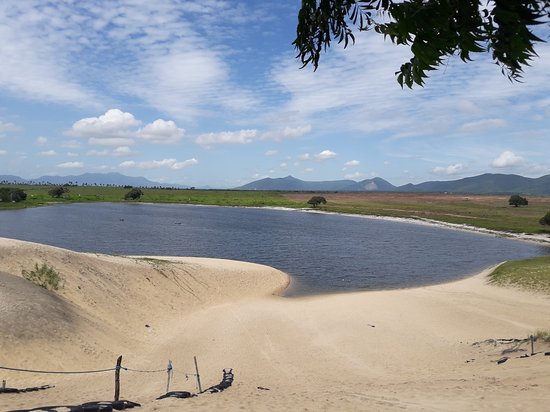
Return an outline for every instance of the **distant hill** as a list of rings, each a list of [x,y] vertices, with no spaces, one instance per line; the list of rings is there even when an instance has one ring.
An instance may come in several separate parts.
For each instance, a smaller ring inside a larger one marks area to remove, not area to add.
[[[188,188],[188,186],[173,184],[169,184],[154,182],[142,177],[133,177],[114,172],[112,173],[85,173],[80,175],[60,176],[44,176],[34,179],[24,179],[20,177],[11,175],[0,175],[0,182],[20,184],[46,184],[61,185],[65,184],[88,185],[111,186],[125,186],[125,185],[137,187],[165,187]]]
[[[413,185],[409,184],[398,188],[399,191],[414,192],[439,192],[460,193],[483,194],[511,194],[515,193],[527,195],[550,195],[550,175],[546,175],[539,178],[529,178],[512,174],[484,174],[479,176],[469,177],[452,181],[431,181]]]
[[[390,192],[439,192],[473,194],[507,194],[540,195],[550,195],[550,175],[546,175],[539,178],[531,178],[510,174],[484,174],[477,176],[449,181],[431,181],[418,184],[408,184],[401,186],[396,186],[379,177],[358,182],[351,180],[321,181],[305,181],[289,176],[282,178],[267,178],[255,181],[236,188],[240,190],[267,190],[290,191],[331,191],[354,192],[371,192],[375,191]]]
[[[252,182],[243,186],[234,188],[238,190],[264,190],[287,191],[346,191],[349,186],[357,184],[357,182],[350,180],[322,181],[304,181],[290,176],[282,178],[266,178]]]

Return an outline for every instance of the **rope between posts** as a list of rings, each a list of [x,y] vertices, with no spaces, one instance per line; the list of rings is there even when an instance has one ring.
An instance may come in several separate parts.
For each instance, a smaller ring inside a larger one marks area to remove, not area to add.
[[[100,373],[112,371],[116,370],[116,368],[101,369],[97,370],[75,371],[51,371],[37,370],[18,368],[12,368],[8,367],[0,366],[0,369],[12,371],[23,372],[35,373],[44,374],[85,374]]]
[[[168,369],[167,368],[156,370],[142,370],[129,368],[121,366],[121,369],[132,372],[145,373],[152,373],[167,372]]]

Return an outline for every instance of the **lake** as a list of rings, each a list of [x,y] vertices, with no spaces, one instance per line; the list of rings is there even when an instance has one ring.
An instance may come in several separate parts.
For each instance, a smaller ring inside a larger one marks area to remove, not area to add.
[[[399,288],[439,283],[458,279],[477,272],[502,261],[550,254],[550,248],[525,242],[431,226],[369,218],[267,209],[217,207],[211,206],[105,203],[83,203],[14,210],[0,211],[0,236],[52,245],[78,251],[130,255],[177,256],[193,256],[232,259],[264,264],[283,270],[293,277],[286,295],[292,296],[349,291]]]

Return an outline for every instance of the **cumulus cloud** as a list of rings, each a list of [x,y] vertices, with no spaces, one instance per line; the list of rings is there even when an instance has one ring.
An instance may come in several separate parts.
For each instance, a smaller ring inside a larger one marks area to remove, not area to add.
[[[48,143],[48,139],[47,138],[43,136],[39,136],[38,138],[37,136],[36,143],[39,145],[44,145]]]
[[[265,155],[269,157],[274,156],[279,152],[276,150],[269,150],[265,152]]]
[[[174,170],[179,170],[199,163],[197,159],[193,158],[180,162],[173,158],[169,158],[171,159],[155,160],[138,162],[132,161],[126,161],[119,164],[119,167],[123,169],[147,169],[168,168]]]
[[[154,121],[138,131],[138,136],[143,139],[153,143],[169,144],[178,142],[183,137],[185,132],[184,129],[178,128],[173,121],[167,121],[160,119]]]
[[[58,168],[67,169],[76,169],[83,168],[84,166],[83,162],[66,162],[57,165]]]
[[[346,161],[345,166],[350,167],[355,167],[359,165],[360,165],[360,161],[356,160],[352,160],[347,162]]]
[[[243,129],[243,130],[232,132],[227,131],[225,132],[201,134],[196,140],[196,143],[202,146],[208,147],[213,145],[222,144],[247,144],[253,142],[258,135],[257,130],[253,129]]]
[[[311,159],[311,155],[308,153],[304,153],[298,156],[299,160],[304,160],[302,161],[309,160]]]
[[[511,151],[504,151],[496,158],[492,161],[491,166],[495,168],[515,167],[523,165],[525,161],[523,157],[517,155]]]
[[[47,150],[49,151],[45,151],[38,153],[42,156],[55,156],[58,154],[54,151],[56,150]]]
[[[454,175],[459,174],[463,172],[465,168],[464,168],[463,164],[459,163],[455,164],[444,167],[439,166],[434,168],[431,172],[437,175]]]
[[[0,155],[6,155],[8,152],[5,150],[0,150]]]
[[[89,144],[101,146],[129,146],[134,144],[136,139],[141,139],[150,143],[157,144],[170,144],[178,142],[184,135],[184,129],[178,128],[174,121],[168,120],[158,119],[138,129],[143,122],[135,118],[133,114],[116,109],[110,109],[104,114],[97,117],[84,118],[74,123],[71,129],[65,133],[72,136],[87,138]]]
[[[330,150],[323,150],[323,151],[316,155],[315,154],[315,159],[319,161],[322,161],[331,159],[336,157],[336,153]]]

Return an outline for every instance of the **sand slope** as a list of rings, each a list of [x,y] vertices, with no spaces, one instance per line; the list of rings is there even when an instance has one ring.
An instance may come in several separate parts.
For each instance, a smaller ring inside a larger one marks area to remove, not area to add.
[[[194,379],[186,380],[185,373],[194,372],[193,355],[198,357],[204,387],[220,382],[222,368],[234,367],[235,385],[225,392],[183,400],[153,401],[166,390],[166,374],[122,373],[122,397],[144,404],[140,410],[357,410],[544,410],[550,403],[550,357],[542,354],[522,359],[523,351],[506,354],[511,359],[499,366],[495,362],[510,345],[478,342],[493,338],[523,338],[538,329],[550,329],[550,297],[486,285],[484,273],[455,283],[422,288],[289,299],[273,295],[288,283],[287,275],[265,266],[218,260],[190,258],[165,258],[147,259],[84,254],[15,240],[0,239],[0,317],[4,329],[0,337],[0,365],[63,370],[112,367],[118,354],[123,354],[123,365],[140,369],[163,369],[170,358],[176,367],[171,389],[196,391]],[[51,384],[57,387],[40,393],[0,395],[0,410],[111,399],[113,391],[113,373],[71,376],[26,374],[0,371],[0,378],[17,387]],[[31,269],[34,263],[48,262],[62,274],[66,283],[58,293],[50,293],[21,279],[21,269]],[[550,347],[537,343],[536,351],[550,351]],[[526,343],[515,349],[531,351]]]

